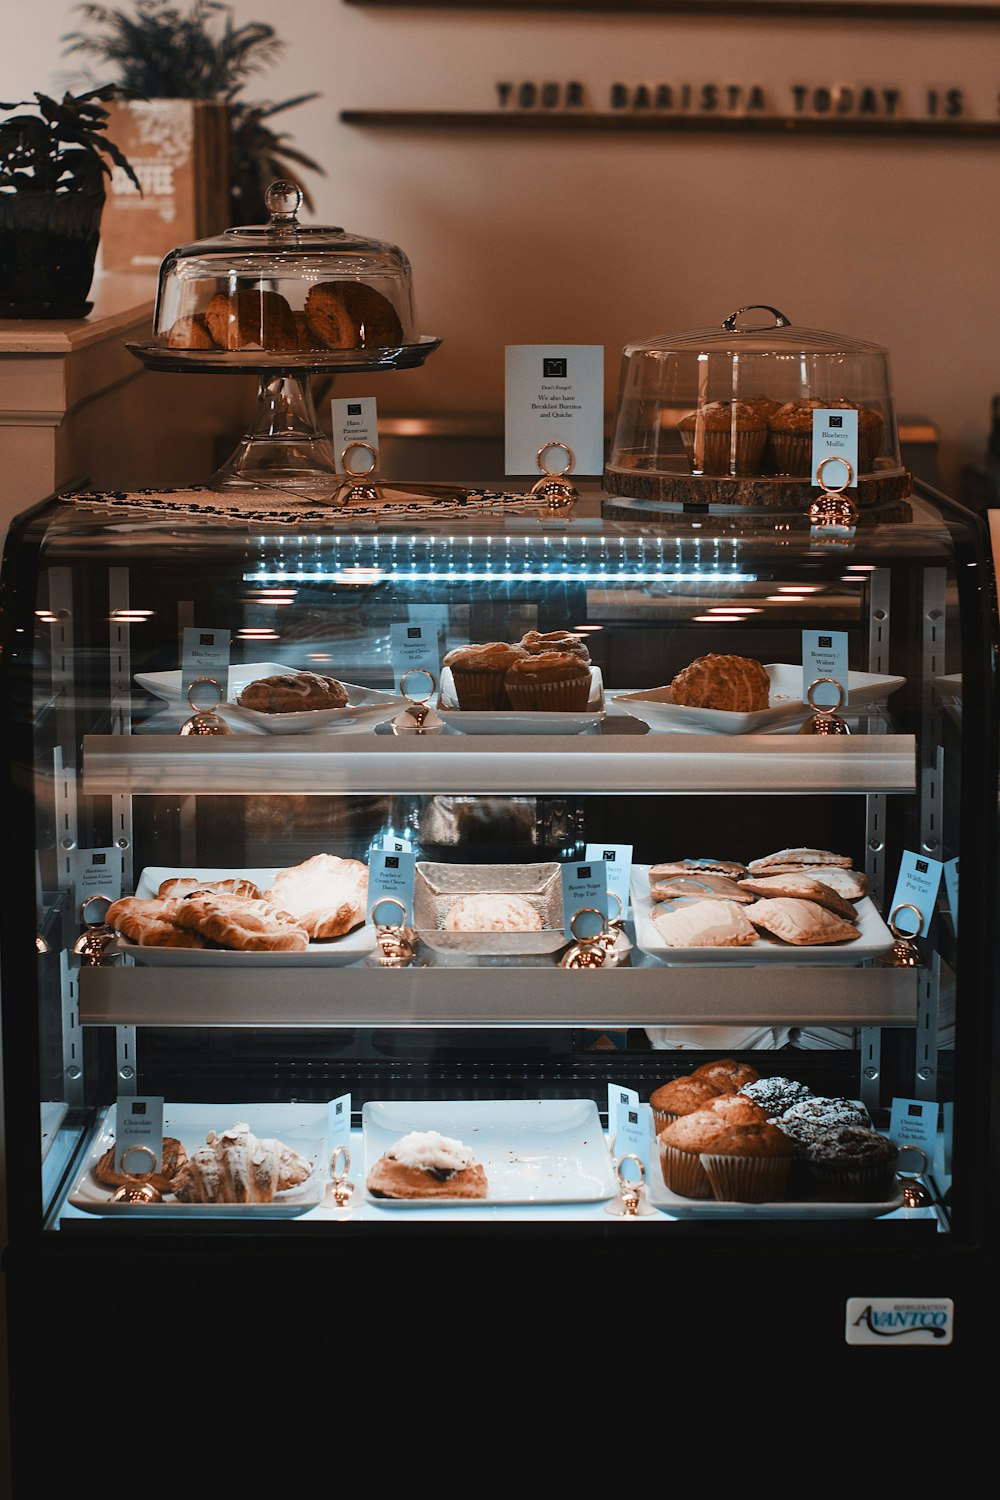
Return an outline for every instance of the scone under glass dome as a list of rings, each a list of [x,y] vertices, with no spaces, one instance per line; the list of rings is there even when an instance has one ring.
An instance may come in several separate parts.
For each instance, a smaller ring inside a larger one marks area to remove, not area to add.
[[[840,334],[796,326],[776,308],[754,305],[730,314],[720,326],[667,335],[631,344],[623,350],[614,433],[604,479],[613,494],[688,504],[796,505],[816,494],[814,413],[834,412],[834,422],[856,437],[856,463],[837,471],[837,484],[846,479],[859,505],[898,499],[909,491],[909,478],[901,462],[887,349]]]
[[[296,218],[302,192],[291,183],[274,183],[268,191],[269,224],[234,227],[217,236],[173,249],[160,267],[154,326],[155,341],[164,352],[193,356],[198,365],[296,367],[390,363],[396,365],[410,348],[416,364],[424,351],[417,328],[410,262],[401,248],[335,227],[304,225]]]

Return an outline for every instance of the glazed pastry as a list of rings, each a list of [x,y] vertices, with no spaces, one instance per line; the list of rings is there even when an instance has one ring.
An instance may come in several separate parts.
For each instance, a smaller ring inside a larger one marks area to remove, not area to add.
[[[804,847],[796,847],[783,849],[748,862],[747,869],[750,875],[781,873],[813,866],[822,866],[850,868],[852,862],[850,856],[836,854],[830,851]]]
[[[756,712],[768,708],[770,680],[764,666],[756,659],[719,653],[710,653],[696,659],[674,676],[670,686],[671,701],[675,704],[742,713]]]
[[[747,874],[746,866],[740,862],[705,858],[686,858],[680,860],[655,864],[650,867],[649,874],[650,885],[655,884],[665,877],[679,875],[690,875],[713,874],[725,876],[738,880]]]
[[[198,933],[182,926],[174,919],[180,902],[176,899],[124,897],[111,904],[105,916],[106,924],[131,941],[142,946],[157,947],[194,948],[207,946],[206,940]]]
[[[211,881],[199,881],[196,876],[170,877],[159,884],[157,894],[159,898],[166,898],[187,896],[197,891],[208,893],[216,892],[230,894],[259,900],[262,893],[254,882],[241,878],[227,878]]]
[[[488,1183],[484,1168],[476,1161],[472,1151],[460,1141],[433,1131],[409,1133],[396,1142],[374,1163],[367,1176],[367,1189],[374,1198],[405,1199],[440,1198],[484,1199],[487,1195]]]
[[[403,343],[403,330],[396,309],[384,295],[365,283],[345,280],[318,283],[309,290],[305,306],[305,316],[310,332],[320,345],[332,349],[353,349],[396,346]]]
[[[196,893],[177,902],[177,924],[195,932],[218,946],[237,951],[258,951],[303,952],[308,948],[309,934],[295,917],[265,899],[255,900],[232,895]]]
[[[832,887],[817,879],[803,873],[791,871],[787,873],[747,878],[740,882],[740,888],[751,896],[764,898],[779,897],[799,898],[814,901],[848,921],[854,921],[858,915],[855,906]]]
[[[766,898],[757,901],[747,908],[750,923],[788,943],[799,945],[816,945],[849,941],[860,937],[859,928],[813,901],[792,898]]]
[[[162,1142],[162,1156],[157,1170],[147,1174],[142,1171],[135,1173],[118,1172],[115,1167],[116,1147],[112,1146],[103,1154],[93,1169],[97,1179],[102,1185],[116,1187],[140,1177],[158,1190],[161,1194],[172,1190],[172,1179],[187,1161],[187,1153],[181,1142],[176,1138],[165,1136]],[[145,1153],[140,1153],[146,1161]]]
[[[299,338],[291,308],[283,296],[276,292],[262,289],[243,289],[231,294],[219,292],[213,297],[206,310],[205,320],[208,331],[215,344],[226,350],[259,349],[270,351],[293,351],[299,349]]]
[[[754,894],[748,888],[746,882],[738,882],[724,875],[698,873],[663,877],[650,887],[652,901],[667,901],[676,897],[691,897],[697,900],[717,900],[734,901],[739,904],[749,904],[754,898]]]
[[[368,867],[363,861],[320,853],[298,864],[279,871],[265,895],[266,899],[292,916],[306,931],[311,939],[319,941],[343,935],[366,920],[369,876]]]
[[[255,680],[245,686],[237,697],[238,706],[260,712],[279,714],[325,709],[340,709],[349,705],[349,694],[343,683],[332,677],[307,671],[278,674]]]
[[[446,914],[442,929],[451,932],[522,932],[541,931],[543,926],[541,915],[526,897],[516,894],[494,893],[470,893],[457,898]]]
[[[757,931],[742,907],[730,901],[708,898],[673,906],[653,906],[651,919],[658,934],[669,947],[728,947],[749,945],[757,941]]]

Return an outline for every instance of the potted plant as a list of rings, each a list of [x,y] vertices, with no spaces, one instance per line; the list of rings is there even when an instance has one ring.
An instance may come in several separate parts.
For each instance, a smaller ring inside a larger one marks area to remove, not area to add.
[[[79,94],[65,93],[60,101],[36,91],[34,113],[12,113],[32,107],[29,101],[0,104],[0,315],[7,317],[81,317],[91,309],[87,299],[93,276],[111,160],[139,185],[127,159],[106,133],[110,113],[103,105],[124,92],[118,85],[110,84]]]
[[[120,84],[145,100],[205,100],[227,104],[229,117],[230,223],[235,224],[262,222],[267,218],[263,195],[274,178],[292,178],[300,185],[307,210],[314,207],[307,189],[300,181],[297,167],[323,174],[322,166],[293,147],[286,135],[272,128],[275,116],[318,97],[314,91],[279,102],[248,102],[242,97],[249,80],[273,64],[285,47],[271,25],[255,22],[234,25],[232,7],[221,0],[194,0],[187,13],[169,0],[135,0],[131,10],[90,3],[78,6],[87,28],[64,36],[65,51],[80,53],[116,70]]]

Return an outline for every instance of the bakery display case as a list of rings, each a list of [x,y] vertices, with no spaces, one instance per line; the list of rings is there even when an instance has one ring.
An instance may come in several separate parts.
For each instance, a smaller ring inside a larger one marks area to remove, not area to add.
[[[515,1241],[538,1276],[572,1244],[599,1250],[615,1273],[645,1275],[654,1262],[698,1301],[733,1256],[732,1295],[752,1276],[762,1296],[793,1283],[809,1331],[788,1319],[775,1337],[842,1352],[847,1297],[951,1298],[989,1243],[988,1077],[995,1022],[996,613],[989,542],[980,519],[918,484],[909,496],[862,510],[853,528],[814,526],[800,510],[689,508],[585,487],[575,505],[552,510],[517,492],[464,511],[446,503],[258,513],[200,492],[59,495],[18,517],[4,557],[4,818],[8,836],[2,944],[10,1234],[7,1267],[14,1308],[104,1269],[139,1286],[160,1266],[290,1267],[308,1285],[401,1249],[417,1265],[455,1239],[473,1261]],[[709,1067],[728,1134],[687,1145],[690,1178],[669,1176],[670,1097]],[[880,1156],[827,1160],[815,1144],[819,1125]],[[746,1161],[746,1125],[770,1164],[755,1188]],[[730,1066],[757,1092],[717,1083]],[[798,1104],[799,1135],[773,1123]]]

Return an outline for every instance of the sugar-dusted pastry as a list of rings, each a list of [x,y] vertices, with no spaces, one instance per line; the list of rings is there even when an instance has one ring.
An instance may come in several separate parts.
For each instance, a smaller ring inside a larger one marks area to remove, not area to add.
[[[265,896],[267,900],[291,915],[306,931],[312,940],[323,940],[341,936],[366,920],[369,877],[368,866],[361,860],[319,853],[298,864],[284,868],[276,874]]]
[[[394,1199],[448,1198],[481,1199],[487,1197],[488,1183],[485,1171],[470,1149],[459,1140],[433,1131],[414,1131],[400,1138],[374,1163],[367,1175],[367,1188],[372,1197]]]
[[[769,706],[770,680],[763,664],[753,658],[721,653],[710,653],[696,659],[675,675],[670,684],[670,697],[674,704],[743,713],[761,711]]]
[[[260,288],[245,288],[232,293],[219,292],[213,297],[205,312],[205,323],[213,342],[221,348],[229,350],[258,349],[269,351],[291,351],[299,349],[299,337],[290,305],[280,293]]]
[[[739,904],[749,904],[754,898],[754,894],[747,887],[747,882],[738,882],[726,875],[699,873],[664,876],[651,886],[651,898],[655,901],[667,901],[676,897],[690,897],[698,899],[734,901]]]
[[[850,856],[837,854],[831,851],[808,847],[796,847],[783,849],[747,862],[747,871],[752,875],[774,873],[814,866],[840,867],[846,869],[851,867],[852,861]]]
[[[790,897],[812,900],[848,921],[854,921],[858,915],[855,906],[831,886],[818,879],[799,871],[790,871],[783,874],[749,877],[740,882],[740,889],[752,896],[761,898]]]
[[[451,932],[518,932],[541,931],[543,926],[542,916],[527,897],[514,893],[469,893],[456,898],[444,917],[443,930]]]
[[[754,924],[749,921],[744,908],[730,901],[707,898],[695,901],[679,903],[675,906],[662,905],[652,907],[651,918],[654,928],[669,947],[726,947],[750,945],[758,939]]]
[[[813,901],[794,898],[778,897],[759,900],[746,909],[752,925],[788,943],[806,946],[850,941],[860,936],[859,928]]]

